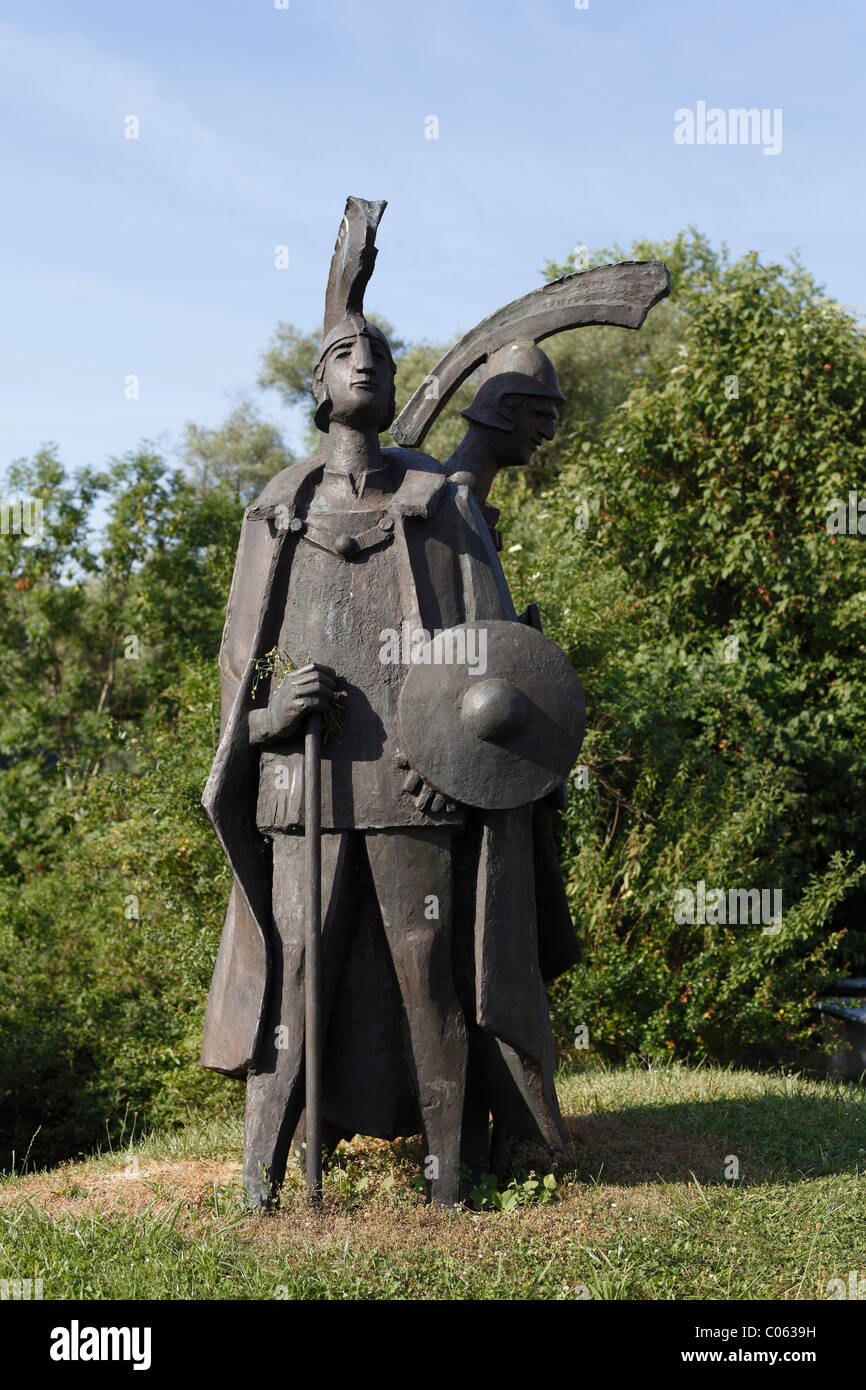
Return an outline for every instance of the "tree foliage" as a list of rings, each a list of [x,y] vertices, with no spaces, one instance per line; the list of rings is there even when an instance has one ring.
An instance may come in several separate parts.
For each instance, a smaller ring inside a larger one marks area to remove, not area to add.
[[[198,800],[214,746],[217,650],[241,513],[233,488],[220,484],[204,492],[149,449],[114,462],[104,473],[68,478],[51,449],[9,470],[6,494],[39,497],[43,505],[43,537],[8,534],[0,547],[0,665],[5,686],[0,718],[0,1123],[4,1165],[25,1152],[38,1130],[33,1159],[56,1159],[120,1126],[127,1108],[175,1119],[192,1099],[226,1098],[195,1065],[204,999],[229,877]],[[97,503],[106,519],[102,535],[93,532]]]
[[[689,306],[676,364],[663,383],[640,379],[594,440],[571,436],[554,482],[535,496],[524,482],[512,498],[514,565],[524,598],[539,597],[552,636],[568,649],[586,687],[590,731],[584,753],[590,785],[573,788],[563,851],[585,962],[556,992],[572,1023],[586,1022],[605,1051],[788,1055],[807,1040],[810,1001],[835,972],[862,969],[866,830],[860,810],[865,766],[856,733],[866,697],[863,656],[866,568],[862,537],[827,533],[831,503],[864,483],[866,352],[852,317],[821,293],[801,266],[764,265],[750,254],[730,266],[721,260],[698,288],[681,297]],[[781,889],[784,906],[781,933],[734,923],[676,924],[675,890],[702,881],[709,887]]]
[[[183,459],[201,494],[205,494],[216,484],[225,483],[239,500],[252,501],[272,477],[292,462],[293,455],[287,448],[278,427],[262,419],[256,405],[247,398],[237,404],[223,425],[215,429],[202,428],[190,421],[184,426]]]

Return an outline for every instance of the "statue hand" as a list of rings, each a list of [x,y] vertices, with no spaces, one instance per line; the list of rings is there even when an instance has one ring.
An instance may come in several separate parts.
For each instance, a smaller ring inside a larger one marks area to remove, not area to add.
[[[323,712],[332,707],[335,699],[337,678],[334,669],[316,662],[308,662],[305,666],[289,672],[279,689],[274,692],[266,710],[253,711],[250,716],[250,736],[253,743],[286,738],[293,734],[306,716],[315,712]]]
[[[441,810],[451,813],[458,809],[457,803],[451,801],[429,784],[413,766],[408,758],[399,749],[395,752],[393,761],[396,767],[406,772],[401,789],[403,795],[413,796],[417,809],[437,814]]]

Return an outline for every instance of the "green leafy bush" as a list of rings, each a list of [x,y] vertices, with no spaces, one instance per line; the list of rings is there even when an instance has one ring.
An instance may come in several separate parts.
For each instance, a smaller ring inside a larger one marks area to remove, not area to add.
[[[78,803],[75,829],[65,837],[60,858],[47,861],[23,882],[0,884],[0,1117],[8,1165],[13,1148],[20,1159],[36,1134],[31,1158],[49,1162],[116,1135],[120,1128],[182,1121],[191,1107],[214,1113],[241,1103],[242,1088],[202,1069],[198,1063],[205,1001],[231,879],[199,799],[212,755],[211,720],[216,700],[214,675],[193,666],[170,694],[174,712],[158,708],[149,726],[133,734],[115,728],[114,737],[129,749],[129,766],[96,777]]]
[[[807,1044],[812,1026],[808,1003],[831,974],[862,968],[866,825],[862,812],[866,754],[858,733],[866,703],[863,636],[866,611],[866,550],[862,537],[827,533],[831,500],[866,487],[866,352],[851,316],[821,295],[801,267],[764,266],[749,256],[720,268],[703,295],[693,299],[679,363],[664,387],[638,385],[595,442],[573,438],[555,480],[539,492],[511,487],[511,576],[523,600],[539,600],[548,633],[569,652],[586,688],[589,732],[582,756],[589,785],[572,785],[561,855],[583,950],[583,963],[553,989],[559,1040],[565,1047],[579,1024],[588,1026],[590,1053],[789,1057]],[[702,880],[709,887],[781,890],[784,922],[776,935],[749,924],[675,922],[676,891]]]
[[[238,1090],[197,1066],[203,1008],[231,878],[200,804],[218,723],[216,654],[241,511],[236,497],[222,487],[200,497],[185,478],[148,451],[119,462],[106,474],[68,479],[50,450],[11,471],[8,490],[44,499],[44,535],[34,544],[11,534],[0,548],[0,662],[5,687],[0,720],[0,1164],[30,1152],[33,1162],[54,1161],[146,1119],[181,1120],[189,1106],[222,1107],[236,1103]],[[108,506],[105,534],[93,534],[93,507],[101,495]]]

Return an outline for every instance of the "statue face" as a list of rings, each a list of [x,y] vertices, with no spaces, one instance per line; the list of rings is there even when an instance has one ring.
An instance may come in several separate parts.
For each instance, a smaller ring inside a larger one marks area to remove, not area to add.
[[[381,428],[389,407],[393,380],[392,366],[386,347],[378,338],[360,333],[335,344],[329,353],[324,366],[324,380],[331,402],[330,419],[357,428]]]
[[[494,444],[500,466],[527,466],[533,454],[543,442],[554,438],[556,427],[556,406],[553,400],[541,397],[525,395],[503,399],[500,409],[514,421],[509,431],[489,431],[495,437]]]

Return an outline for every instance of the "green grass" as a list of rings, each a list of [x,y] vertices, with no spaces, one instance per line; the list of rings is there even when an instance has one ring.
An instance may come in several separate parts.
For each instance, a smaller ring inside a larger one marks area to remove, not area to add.
[[[359,1140],[341,1149],[326,1176],[322,1213],[306,1210],[300,1173],[290,1173],[280,1215],[260,1219],[244,1213],[239,1186],[240,1124],[204,1121],[145,1137],[126,1153],[109,1153],[46,1171],[7,1177],[0,1185],[0,1278],[42,1278],[45,1298],[126,1299],[575,1299],[824,1299],[829,1279],[866,1276],[862,1173],[866,1164],[866,1092],[861,1088],[788,1076],[673,1065],[659,1069],[600,1069],[560,1076],[558,1086],[570,1144],[556,1160],[526,1145],[513,1156],[517,1168],[556,1175],[555,1199],[542,1204],[530,1198],[510,1212],[429,1209],[414,1186],[421,1158],[420,1142]],[[739,1162],[739,1180],[726,1180],[731,1155]]]

